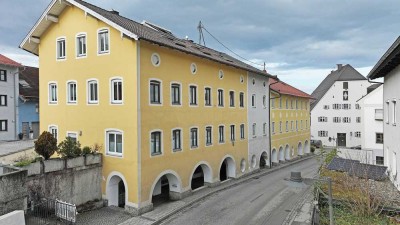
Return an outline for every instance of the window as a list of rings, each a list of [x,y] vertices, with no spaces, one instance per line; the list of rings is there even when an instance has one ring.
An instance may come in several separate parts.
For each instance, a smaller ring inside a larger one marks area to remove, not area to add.
[[[328,131],[318,131],[318,136],[321,137],[327,137],[328,135]]]
[[[267,99],[265,94],[263,97],[263,107],[266,108],[267,106]]]
[[[282,97],[279,97],[279,108],[282,108]]]
[[[396,125],[397,120],[396,115],[396,109],[397,111],[396,106],[396,100],[392,100],[393,106],[393,125]]]
[[[289,130],[289,123],[290,122],[286,121],[286,132],[290,131]]]
[[[390,110],[389,101],[386,101],[386,123],[389,124],[390,120]]]
[[[234,91],[230,91],[229,93],[230,99],[230,107],[234,107],[235,106],[234,95]]]
[[[376,165],[384,165],[384,157],[378,156],[376,156]]]
[[[343,91],[343,101],[348,101],[348,97],[349,97],[347,89],[346,91]]]
[[[197,87],[193,85],[192,84],[189,88],[190,94],[189,92],[190,96],[190,105],[197,105]]]
[[[273,98],[271,99],[270,100],[271,108],[275,108],[275,99]]]
[[[0,106],[7,106],[7,95],[0,95]]]
[[[291,100],[291,109],[294,109],[294,100]]]
[[[211,106],[211,88],[207,87],[206,89],[205,87],[205,105],[207,106]]]
[[[156,131],[151,133],[151,147],[150,145],[151,151],[151,155],[158,155],[162,154],[162,146],[161,133],[160,131]]]
[[[356,123],[361,123],[361,117],[356,117]]]
[[[109,53],[109,30],[107,29],[103,29],[98,32],[98,53],[100,54]]]
[[[171,85],[171,104],[174,105],[181,105],[181,99],[180,84],[174,83],[172,84]],[[158,99],[160,99],[159,96]],[[158,92],[159,94],[159,91]]]
[[[235,125],[231,125],[230,128],[231,134],[230,138],[232,142],[233,141],[235,140]]]
[[[49,128],[49,132],[52,134],[55,139],[58,139],[58,130],[57,126],[50,126]]]
[[[308,128],[308,120],[306,120],[305,127],[307,130]]]
[[[291,121],[291,131],[295,130],[294,129],[294,125],[292,124],[295,122]]]
[[[351,118],[349,117],[343,117],[343,123],[350,123],[351,122]]]
[[[50,104],[54,104],[57,103],[57,84],[55,83],[50,83],[49,86],[49,102]]]
[[[57,59],[65,59],[66,57],[66,42],[65,38],[60,38],[58,39],[57,40]]]
[[[337,109],[335,110],[341,109],[341,104],[333,104],[333,109]]]
[[[0,131],[8,131],[8,120],[0,120]]]
[[[351,109],[351,104],[343,104],[342,107],[342,109],[347,110]]]
[[[0,81],[2,81],[6,82],[7,80],[7,71],[5,70],[0,70]]]
[[[359,104],[355,104],[355,109],[359,109],[357,110],[361,109],[360,105]]]
[[[275,122],[272,122],[271,125],[271,130],[272,134],[275,134]]]
[[[94,104],[98,103],[98,82],[95,80],[92,80],[88,81],[87,92],[88,90],[88,103],[90,104]]]
[[[328,110],[329,109],[329,105],[325,105],[322,107],[326,110]]]
[[[77,86],[76,82],[68,82],[67,85],[68,94],[67,101],[69,103],[77,103]]]
[[[333,122],[336,123],[341,123],[341,117],[333,117]]]
[[[255,109],[256,105],[256,96],[254,93],[252,96],[252,107],[254,107]]]
[[[111,81],[111,103],[117,104],[121,104],[123,100],[122,91],[123,86],[122,85],[122,80],[120,79],[114,79],[112,80]]]
[[[282,121],[280,121],[279,124],[279,132],[282,133]]]
[[[296,123],[296,131],[298,131],[298,122],[297,119],[295,125]]]
[[[263,123],[263,135],[267,135],[267,123]]]
[[[207,127],[206,128],[206,146],[211,145],[212,145],[212,128],[213,127],[209,126]]]
[[[382,121],[383,119],[383,109],[375,109],[375,120],[377,120]]]
[[[198,129],[196,128],[191,128],[190,132],[191,144],[191,148],[195,148],[198,147]]]
[[[242,92],[241,91],[239,99],[240,103],[239,107],[240,106],[242,109],[244,106],[244,93]]]
[[[218,106],[219,106],[223,107],[224,105],[223,91],[224,90],[220,89],[218,91]]]
[[[383,133],[376,133],[376,144],[383,144]]]
[[[321,117],[318,117],[318,122],[328,122],[328,118],[323,116],[319,116]]]
[[[361,133],[362,132],[358,131],[356,132],[355,133],[355,137],[360,138],[361,137]]]
[[[343,89],[348,89],[348,82],[343,82]]]
[[[224,126],[219,126],[219,143],[224,143],[225,141],[224,130]]]
[[[300,123],[300,128],[302,131],[303,127],[303,120],[301,120]]]
[[[153,80],[151,80],[150,83],[150,104],[161,104],[161,82]]]
[[[84,34],[79,34],[78,36],[77,34],[76,41],[76,45],[77,57],[81,57],[86,56],[86,35]]]
[[[289,107],[289,101],[290,100],[286,99],[286,109],[290,108]]]
[[[69,137],[72,141],[77,142],[78,140],[78,136],[76,132],[67,132],[67,137]]]
[[[245,139],[245,128],[244,124],[241,124],[240,127],[240,137],[241,139]]]
[[[172,150],[174,151],[178,151],[182,149],[181,142],[181,131],[180,129],[176,129],[172,131]]]
[[[256,137],[256,123],[253,123],[252,126],[252,134],[253,138]]]
[[[295,105],[296,109],[298,109],[298,100],[296,98]]]

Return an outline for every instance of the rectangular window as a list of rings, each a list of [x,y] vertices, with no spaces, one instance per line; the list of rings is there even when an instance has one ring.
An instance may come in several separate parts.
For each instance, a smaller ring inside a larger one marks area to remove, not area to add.
[[[241,139],[245,139],[245,128],[244,124],[241,124],[240,127],[240,137]]]
[[[327,137],[328,135],[328,131],[318,131],[318,136],[321,137]]]
[[[235,125],[230,125],[230,129],[231,133],[230,137],[231,141],[234,141],[235,139]]]
[[[198,130],[197,128],[193,128],[190,130],[191,144],[191,148],[195,148],[198,147]]]
[[[181,97],[180,84],[171,84],[171,104],[174,105],[181,105]],[[159,91],[158,92],[159,94]]]
[[[294,100],[291,100],[291,109],[294,109]]]
[[[178,151],[182,149],[181,144],[181,130],[177,129],[172,131],[172,147],[173,151]]]
[[[91,80],[93,81],[88,81],[88,88],[87,86],[88,92],[88,103],[93,104],[99,103],[98,102],[98,84],[96,80]]]
[[[361,123],[361,117],[356,117],[356,123]]]
[[[109,31],[106,29],[102,30],[101,29],[98,33],[98,52],[99,54],[108,53],[109,51]]]
[[[7,106],[7,95],[0,95],[0,106]]]
[[[7,71],[5,70],[0,70],[0,81],[6,82],[7,80]]]
[[[57,84],[54,83],[50,83],[49,86],[49,103],[53,104],[57,103]]]
[[[70,82],[67,84],[68,92],[68,103],[76,103],[77,101],[77,84],[74,82]]]
[[[341,109],[341,104],[333,104],[333,109],[337,109],[335,110]]]
[[[50,126],[49,128],[49,132],[52,134],[55,139],[58,139],[58,130],[56,126]]]
[[[241,92],[240,95],[239,99],[240,103],[240,105],[238,105],[242,108],[244,108],[244,93]]]
[[[234,91],[230,91],[229,93],[230,99],[230,107],[234,107],[235,106]]]
[[[293,121],[291,121],[291,131],[295,130],[294,129]]]
[[[289,101],[290,100],[286,99],[286,109],[290,108],[289,107]]]
[[[383,144],[383,133],[376,133],[376,144]]]
[[[159,81],[151,80],[150,83],[150,104],[161,104],[161,83]]]
[[[65,47],[66,42],[65,38],[59,38],[61,39],[57,39],[57,59],[65,59],[66,57],[66,45]]]
[[[78,140],[77,133],[73,132],[68,132],[67,134],[67,138],[68,137],[74,141],[75,142],[79,141]]]
[[[297,119],[295,125],[296,123],[296,131],[298,131],[298,122]]]
[[[271,125],[271,130],[272,134],[275,134],[275,122],[272,122]]]
[[[306,120],[305,127],[307,130],[308,128],[308,120]]]
[[[355,104],[355,109],[359,109],[357,110],[361,109],[360,105],[359,104]]]
[[[378,156],[376,156],[376,165],[384,165],[384,157]]]
[[[325,105],[322,107],[326,110],[328,110],[329,109],[329,105]]]
[[[274,99],[270,99],[271,108],[275,108],[275,99],[273,98]]]
[[[319,117],[318,118],[318,122],[328,122],[328,118],[323,116]]]
[[[343,117],[343,123],[350,123],[351,122],[351,118],[349,117]]]
[[[111,99],[111,103],[122,103],[123,98],[122,97],[122,80],[120,79],[115,79],[111,81],[112,93]]]
[[[254,109],[256,106],[256,96],[254,93],[252,96],[252,102],[251,100],[252,106]]]
[[[362,132],[358,131],[356,132],[355,133],[355,137],[360,138],[361,137],[361,133]]]
[[[280,121],[279,124],[279,132],[282,133],[282,121]]]
[[[85,34],[81,34],[77,36],[76,40],[77,56],[77,57],[81,57],[86,56],[86,36]]]
[[[253,123],[252,128],[252,134],[253,138],[256,137],[256,123]]]
[[[223,90],[219,89],[218,92],[218,106],[219,106],[223,107],[224,105]]]
[[[341,117],[333,117],[333,122],[336,123],[341,123]]]
[[[219,143],[224,143],[225,141],[225,139],[224,136],[225,138],[224,133],[224,126],[219,126]]]
[[[298,100],[296,98],[295,105],[296,109],[298,109]]]
[[[396,105],[396,100],[394,100],[392,101],[393,105],[393,125],[396,125],[397,119],[396,110],[397,112]]]
[[[382,121],[383,119],[383,109],[375,109],[375,120],[377,120]]]
[[[0,120],[0,131],[8,131],[8,120]]]
[[[212,100],[211,93],[211,88],[207,88],[209,87],[205,88],[205,105],[207,106],[211,106],[211,98]]]
[[[342,109],[347,110],[351,109],[351,104],[343,104],[342,107]]]
[[[212,145],[212,127],[206,127],[206,145]]]
[[[348,89],[348,82],[343,82],[343,89]]]
[[[282,108],[282,97],[279,97],[279,108]]]
[[[302,131],[303,127],[303,120],[301,120],[300,123],[300,128]]]
[[[197,105],[197,87],[192,85],[189,87],[190,93],[190,105]]]
[[[151,155],[160,155],[162,152],[161,132],[159,131],[155,132],[152,132],[151,135]]]
[[[266,108],[267,106],[267,98],[265,94],[263,97],[263,107]]]
[[[286,132],[290,131],[289,130],[289,123],[290,122],[286,121]]]
[[[267,123],[263,123],[263,135],[267,135]]]
[[[389,101],[386,101],[386,123],[389,124],[390,120],[390,108]]]

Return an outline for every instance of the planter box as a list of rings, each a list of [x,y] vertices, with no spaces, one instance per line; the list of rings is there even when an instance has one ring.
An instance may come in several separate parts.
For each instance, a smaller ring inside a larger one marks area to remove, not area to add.
[[[84,166],[84,161],[85,161],[83,156],[78,156],[80,157],[66,159],[66,164],[67,168],[73,168],[80,167]]]
[[[65,160],[63,159],[51,159],[43,161],[44,165],[44,173],[46,173],[50,172],[63,170],[65,167]]]
[[[41,174],[42,164],[39,160],[38,162],[35,162],[23,167],[23,169],[29,170],[28,171],[28,176],[38,175]]]
[[[85,165],[101,164],[102,155],[100,154],[87,154],[85,157]]]

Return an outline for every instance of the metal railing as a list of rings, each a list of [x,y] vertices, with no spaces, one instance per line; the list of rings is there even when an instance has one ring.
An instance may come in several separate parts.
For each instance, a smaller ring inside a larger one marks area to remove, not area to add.
[[[76,222],[76,206],[68,203],[57,200],[49,199],[43,199],[38,202],[31,202],[27,209],[25,211],[25,219],[26,225],[74,225]]]

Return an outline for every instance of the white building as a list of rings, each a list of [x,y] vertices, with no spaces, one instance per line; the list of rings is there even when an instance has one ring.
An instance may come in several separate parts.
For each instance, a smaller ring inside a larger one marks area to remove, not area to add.
[[[361,113],[361,108],[357,102],[361,98],[367,94],[367,89],[370,85],[366,78],[362,75],[350,65],[344,65],[338,64],[337,70],[332,71],[320,84],[314,91],[311,96],[316,99],[311,104],[311,138],[315,140],[321,140],[324,146],[338,146],[347,147],[360,146],[362,134]]]
[[[400,66],[399,68],[400,60],[400,36],[385,53],[371,71],[367,77],[370,79],[384,78],[383,100],[384,108],[384,124],[383,128],[384,132],[384,142],[383,146],[384,150],[384,165],[388,167],[389,177],[396,187],[400,190],[400,177],[398,174],[398,166],[400,158],[400,127],[397,118],[399,118],[399,113],[398,104],[400,100]]]

